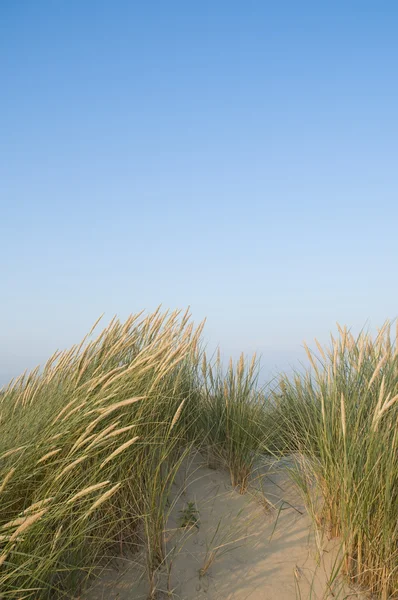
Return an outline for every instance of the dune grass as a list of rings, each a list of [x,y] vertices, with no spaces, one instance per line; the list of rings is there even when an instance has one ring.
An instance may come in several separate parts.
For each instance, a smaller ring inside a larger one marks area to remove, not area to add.
[[[330,348],[318,347],[316,354],[307,349],[312,368],[304,374],[298,374],[292,379],[285,377],[281,379],[277,404],[277,417],[283,421],[284,439],[280,443],[297,457],[296,477],[304,492],[310,509],[318,526],[328,531],[330,536],[340,536],[343,547],[343,569],[352,581],[382,600],[398,597],[398,345],[391,341],[390,327],[387,322],[375,340],[363,332],[355,339],[347,329],[339,328],[339,338],[332,339]]]
[[[220,353],[213,363],[207,361],[204,354],[202,365],[202,377],[203,385],[200,399],[198,423],[201,429],[209,467],[221,465],[229,469],[232,485],[242,493],[246,491],[252,473],[257,460],[266,447],[269,430],[269,415],[267,399],[258,385],[259,365],[255,354],[248,364],[242,354],[236,365],[231,360],[225,373],[222,367]]]
[[[85,340],[81,345],[52,357],[43,370],[22,377],[5,389],[1,397],[0,448],[0,589],[2,598],[43,598],[70,597],[71,590],[77,593],[100,560],[105,556],[141,545],[146,546],[149,576],[163,559],[163,516],[169,488],[183,455],[190,443],[188,427],[184,423],[183,414],[196,393],[195,370],[200,329],[194,330],[186,315],[156,313],[147,317],[134,316],[124,324],[114,321],[93,341]]]
[[[243,494],[247,490],[255,466],[263,453],[294,454],[297,465],[293,474],[302,489],[317,525],[342,539],[345,572],[349,578],[384,600],[398,596],[398,454],[397,450],[398,382],[397,343],[392,343],[388,323],[374,340],[364,332],[356,339],[342,327],[329,348],[308,352],[312,368],[292,377],[282,376],[275,393],[265,393],[258,383],[259,364],[255,357],[247,362],[243,356],[224,371],[220,357],[209,361],[201,349],[201,326],[195,329],[187,314],[157,312],[147,316],[138,314],[121,323],[115,319],[93,340],[93,329],[77,347],[54,355],[43,368],[24,375],[1,391],[0,405],[0,598],[37,600],[78,597],[99,567],[112,557],[139,550],[146,554],[149,596],[156,599],[157,572],[165,565],[165,525],[170,506],[171,488],[185,457],[195,448],[207,457],[210,466],[229,469],[232,485]]]

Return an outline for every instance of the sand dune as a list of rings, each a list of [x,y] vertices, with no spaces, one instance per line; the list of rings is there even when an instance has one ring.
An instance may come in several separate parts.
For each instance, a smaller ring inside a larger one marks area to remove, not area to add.
[[[170,598],[181,600],[292,600],[297,598],[316,600],[331,598],[360,598],[358,594],[346,588],[340,579],[332,577],[339,562],[339,541],[317,539],[312,530],[311,522],[297,489],[289,478],[284,463],[270,463],[258,469],[248,493],[242,496],[232,488],[227,472],[207,468],[197,455],[181,471],[175,485],[175,494],[167,527],[167,567],[158,574],[158,598]],[[103,571],[86,596],[84,600],[147,600],[149,589],[144,566],[144,557],[139,555],[116,562]],[[198,518],[196,525],[181,528],[181,521],[189,503],[194,503]]]

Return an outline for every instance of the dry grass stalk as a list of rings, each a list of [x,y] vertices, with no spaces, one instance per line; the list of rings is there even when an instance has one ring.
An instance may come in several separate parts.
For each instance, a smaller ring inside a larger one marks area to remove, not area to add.
[[[118,483],[98,498],[85,514],[84,516],[87,517],[93,512],[99,508],[102,504],[111,498],[116,491],[120,488],[121,484],[122,483]]]
[[[109,480],[107,480],[100,483],[92,485],[80,491],[73,496],[67,500],[67,504],[69,504],[73,503],[77,500],[82,498],[86,496],[94,491],[96,491],[104,487],[109,484]]]
[[[119,447],[114,451],[101,463],[99,468],[102,469],[103,467],[117,456],[119,455],[133,444],[139,439],[139,436],[136,436],[129,440],[128,440]]]

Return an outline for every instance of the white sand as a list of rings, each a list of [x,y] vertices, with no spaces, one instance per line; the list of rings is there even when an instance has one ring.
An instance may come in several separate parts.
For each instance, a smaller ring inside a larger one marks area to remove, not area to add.
[[[169,579],[165,569],[158,576],[159,598],[172,598],[176,600],[309,600],[355,598],[361,597],[346,589],[339,579],[330,584],[334,568],[338,565],[338,541],[316,541],[312,531],[311,521],[305,510],[302,499],[281,464],[269,466],[259,473],[249,493],[242,495],[233,490],[227,473],[205,467],[199,458],[195,457],[185,471],[180,473],[175,488],[175,501],[168,523],[167,540]],[[85,600],[147,600],[149,590],[141,555],[129,559],[119,560],[104,572],[85,596]],[[198,527],[183,528],[179,526],[180,511],[190,502],[194,502],[199,516]],[[214,557],[204,575],[200,573],[209,557]],[[274,508],[268,508],[264,497],[273,503]]]

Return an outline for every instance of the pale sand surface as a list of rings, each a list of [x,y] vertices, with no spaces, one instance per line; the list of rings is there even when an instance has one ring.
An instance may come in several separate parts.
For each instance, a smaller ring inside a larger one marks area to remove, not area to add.
[[[332,574],[339,561],[339,540],[316,539],[312,531],[312,526],[299,493],[289,478],[283,462],[269,464],[259,469],[249,492],[243,496],[232,489],[229,476],[225,471],[208,469],[197,455],[180,473],[176,482],[174,500],[167,526],[167,542],[169,578],[165,568],[158,576],[158,598],[171,598],[178,600],[306,600],[357,598],[363,597],[346,588],[339,578],[331,583]],[[83,600],[147,600],[149,589],[144,567],[144,557],[138,555],[115,562],[102,572]],[[198,527],[183,528],[179,526],[180,512],[190,502],[194,502],[199,516]],[[217,554],[204,575],[200,573],[214,548]],[[265,497],[273,504],[273,508],[268,507]]]

